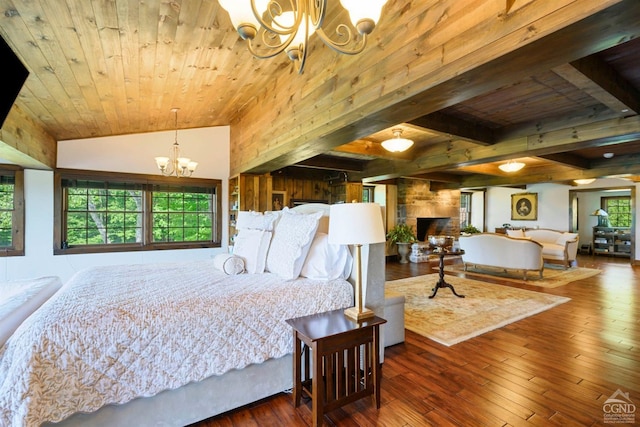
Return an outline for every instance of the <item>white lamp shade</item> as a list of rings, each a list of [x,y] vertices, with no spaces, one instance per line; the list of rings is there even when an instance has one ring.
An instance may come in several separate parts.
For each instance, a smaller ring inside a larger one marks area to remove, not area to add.
[[[602,209],[598,209],[590,215],[595,216],[608,216],[608,213]]]
[[[259,28],[260,26],[259,22],[252,10],[251,4],[251,0],[219,0],[220,6],[228,12],[233,25],[237,29],[242,24],[252,24],[255,28]],[[255,6],[261,17],[266,10],[269,0],[255,0]]]
[[[330,213],[328,242],[331,244],[341,244],[345,245],[354,244],[369,244],[385,242],[386,239],[382,219],[382,212],[379,204],[375,203],[345,203],[341,204],[335,204],[330,206]]]
[[[401,152],[405,151],[411,147],[414,143],[413,141],[403,138],[393,138],[388,140],[383,141],[381,144],[387,151],[394,152]]]
[[[381,15],[381,11],[387,0],[340,0],[340,2],[345,9],[349,12],[350,18],[354,26],[357,26],[357,23],[363,19],[372,19],[376,25]]]

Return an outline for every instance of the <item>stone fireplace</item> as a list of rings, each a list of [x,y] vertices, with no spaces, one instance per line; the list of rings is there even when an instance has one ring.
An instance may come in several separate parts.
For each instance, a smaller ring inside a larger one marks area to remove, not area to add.
[[[451,235],[452,233],[450,225],[451,217],[417,217],[416,236],[419,241],[426,241],[428,235]]]
[[[460,191],[442,188],[428,180],[404,178],[399,178],[397,182],[398,188],[398,200],[397,223],[405,222],[413,228],[419,240],[424,241],[428,235],[448,235],[457,236],[460,231]]]

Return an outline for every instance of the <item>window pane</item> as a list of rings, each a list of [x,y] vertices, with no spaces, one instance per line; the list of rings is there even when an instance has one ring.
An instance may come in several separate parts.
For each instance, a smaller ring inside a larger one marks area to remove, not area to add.
[[[13,246],[13,231],[14,193],[15,185],[4,183],[0,185],[0,247],[9,248]]]
[[[201,192],[152,192],[154,212],[153,217],[153,236],[154,242],[186,242],[211,241],[213,237],[212,221],[213,215],[213,195]]]
[[[66,188],[66,193],[68,212],[66,218],[67,225],[66,240],[70,246],[85,245],[135,243],[136,239],[132,241],[125,237],[126,229],[130,227],[134,229],[141,226],[142,212],[142,190],[123,190],[121,185],[114,184],[114,188],[110,188],[110,182],[83,182],[77,187]],[[141,239],[142,233],[135,233],[131,235]]]

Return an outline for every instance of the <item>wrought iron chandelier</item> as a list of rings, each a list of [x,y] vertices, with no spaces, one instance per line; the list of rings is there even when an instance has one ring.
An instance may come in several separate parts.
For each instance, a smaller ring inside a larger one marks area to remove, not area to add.
[[[323,27],[329,0],[219,0],[220,6],[227,11],[234,26],[242,39],[247,40],[249,50],[256,58],[264,59],[273,57],[284,51],[297,66],[298,74],[303,72],[306,59],[309,39],[314,33],[328,46],[339,53],[353,55],[361,53],[365,48],[368,36],[374,29],[386,0],[340,0],[341,4],[349,13],[353,28],[343,23],[338,24],[335,30],[335,40],[326,34]],[[360,35],[359,40],[353,29]]]
[[[181,157],[179,144],[178,141],[178,129],[177,114],[179,109],[174,107],[171,111],[175,114],[175,140],[171,148],[171,152],[169,157],[155,157],[156,165],[161,170],[162,175],[169,176],[173,175],[177,177],[190,177],[197,168],[198,163],[193,161],[189,158],[185,157]]]

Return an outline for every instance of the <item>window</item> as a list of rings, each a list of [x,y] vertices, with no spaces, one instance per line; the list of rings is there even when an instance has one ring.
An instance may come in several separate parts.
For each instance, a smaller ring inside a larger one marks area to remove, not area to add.
[[[24,256],[24,194],[23,171],[3,165],[0,171],[0,256]]]
[[[462,192],[460,196],[460,229],[462,230],[466,228],[467,226],[471,225],[471,209],[472,193],[466,192]]]
[[[363,194],[362,201],[363,203],[374,202],[374,197],[375,187],[373,186],[363,186]]]
[[[631,220],[632,216],[631,209],[631,196],[621,196],[619,197],[601,197],[601,206],[608,214],[608,219],[611,227],[631,227]]]
[[[56,248],[55,253],[77,253],[210,247],[219,247],[221,233],[219,221],[221,180],[180,179],[141,175],[112,174],[75,171],[61,171],[56,174]]]

